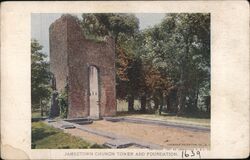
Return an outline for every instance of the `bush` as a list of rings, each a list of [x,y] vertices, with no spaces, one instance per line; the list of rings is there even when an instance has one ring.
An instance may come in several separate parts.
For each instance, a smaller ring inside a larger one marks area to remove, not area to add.
[[[68,110],[68,97],[67,90],[65,90],[59,94],[58,99],[60,110],[60,117],[65,118],[67,118]]]
[[[36,144],[34,143],[32,143],[32,147],[30,148],[35,149],[36,148]]]

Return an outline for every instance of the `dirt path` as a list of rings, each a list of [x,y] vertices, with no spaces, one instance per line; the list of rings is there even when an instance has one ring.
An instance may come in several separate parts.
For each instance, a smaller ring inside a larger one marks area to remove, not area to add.
[[[195,146],[204,147],[208,147],[210,144],[210,133],[208,132],[200,132],[190,131],[182,129],[169,127],[165,127],[145,124],[136,124],[125,122],[110,122],[102,120],[100,121],[96,121],[92,124],[87,126],[88,127],[109,132],[126,137],[130,138],[134,138],[143,141],[147,142],[161,145],[165,147],[175,147],[180,146],[191,147]]]
[[[92,142],[99,144],[103,144],[107,141],[111,139],[107,138],[93,134],[86,132],[76,128],[73,129],[70,129],[64,130],[65,132],[77,137],[80,137],[87,141]]]

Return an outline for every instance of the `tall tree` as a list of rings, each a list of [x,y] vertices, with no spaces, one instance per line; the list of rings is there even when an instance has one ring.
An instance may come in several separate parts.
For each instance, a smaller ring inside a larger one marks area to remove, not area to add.
[[[50,74],[48,61],[46,61],[46,57],[48,57],[43,53],[41,52],[42,48],[42,47],[38,42],[37,40],[32,39],[31,42],[31,92],[32,108],[35,109],[40,107],[41,111],[41,116],[43,116],[44,107],[48,102],[50,98],[51,91],[50,84],[51,74]]]
[[[199,92],[201,88],[209,90],[210,82],[210,18],[209,14],[186,14],[167,14],[162,23],[144,31],[144,40],[142,46],[144,47],[142,57],[144,62],[148,60],[160,74],[159,75],[164,78],[163,82],[169,82],[166,88],[161,87],[160,92],[151,93],[153,97],[165,97],[156,95],[166,95],[171,97],[176,96],[176,98],[168,98],[171,99],[177,99],[177,104],[178,108],[176,110],[180,115],[184,113],[187,108],[192,111],[197,108],[197,101],[199,96]],[[156,89],[158,84],[154,84],[152,88]],[[165,94],[161,94],[163,90],[166,90]],[[157,99],[156,100],[156,104],[158,104]]]
[[[161,33],[159,29],[160,29],[159,26],[155,26],[155,27],[147,29],[143,31],[142,36],[144,40],[142,42],[140,51],[141,51],[140,57],[141,57],[143,64],[144,84],[141,90],[142,93],[146,93],[146,98],[152,99],[154,102],[154,106],[153,111],[158,111],[159,114],[161,114],[161,111],[164,104],[164,99],[168,93],[169,90],[172,86],[173,85],[169,76],[165,69],[166,66],[165,61],[160,55],[162,54],[163,50],[161,42],[164,38]],[[145,95],[142,94],[142,98],[141,99],[145,101]],[[142,101],[142,105],[146,103]]]
[[[168,110],[176,112],[180,115],[186,112],[192,112],[198,109],[198,99],[207,104],[206,100],[210,95],[210,15],[197,13],[193,14],[188,14],[184,13],[178,14],[167,14],[163,21],[159,24],[140,32],[138,28],[139,22],[137,18],[131,14],[84,14],[82,24],[86,34],[90,34],[94,37],[103,37],[110,34],[115,39],[117,60],[116,62],[117,84],[117,97],[121,99],[127,99],[129,111],[133,111],[133,103],[135,98],[140,98],[142,111],[146,111],[146,103],[147,99],[153,100],[155,104],[154,110],[159,110],[160,114],[164,104],[167,104]]]
[[[204,83],[210,83],[210,16],[207,14],[182,14],[179,18],[182,22],[178,29],[182,36],[184,41],[185,56],[181,63],[183,65],[181,69],[181,76],[179,104],[179,114],[182,114],[185,110],[185,104],[188,112],[197,110],[197,102],[200,89]]]

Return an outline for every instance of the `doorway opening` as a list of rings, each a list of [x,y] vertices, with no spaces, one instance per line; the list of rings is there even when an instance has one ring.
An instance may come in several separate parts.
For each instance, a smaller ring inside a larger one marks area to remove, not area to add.
[[[99,119],[99,107],[100,103],[99,98],[99,86],[98,73],[98,69],[94,66],[90,66],[89,69],[89,94],[90,110],[90,115],[89,113],[90,118],[95,119]]]

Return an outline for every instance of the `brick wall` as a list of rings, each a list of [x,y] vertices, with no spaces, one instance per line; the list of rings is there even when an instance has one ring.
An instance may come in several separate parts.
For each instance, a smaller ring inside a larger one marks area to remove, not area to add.
[[[68,75],[69,93],[69,111],[68,118],[87,117],[89,114],[89,66],[93,65],[98,68],[99,78],[100,107],[100,116],[112,116],[116,114],[115,78],[115,60],[114,41],[110,38],[108,36],[104,42],[96,42],[85,39],[84,35],[82,34],[81,29],[74,17],[68,15],[64,15],[53,23],[50,28],[50,51],[51,71],[56,76],[57,89],[60,90],[65,86],[66,78]]]

